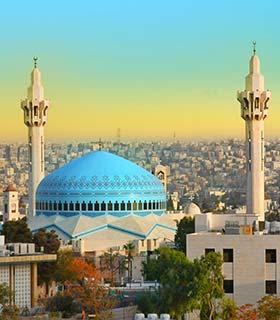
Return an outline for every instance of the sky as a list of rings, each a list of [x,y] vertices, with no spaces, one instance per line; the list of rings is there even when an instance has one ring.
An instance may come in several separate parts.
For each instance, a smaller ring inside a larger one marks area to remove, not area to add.
[[[261,70],[265,77],[265,87],[272,91],[269,115],[265,123],[266,137],[279,137],[280,103],[280,50],[279,39],[280,21],[279,16],[280,2],[275,0],[90,0],[63,0],[33,1],[12,0],[0,2],[0,118],[0,141],[26,141],[27,129],[24,125],[20,101],[25,98],[33,65],[32,57],[39,56],[38,65],[42,73],[45,95],[51,102],[48,122],[45,128],[47,141],[115,139],[118,127],[123,139],[171,139],[175,131],[178,139],[190,140],[208,138],[244,137],[244,123],[240,116],[240,106],[236,99],[236,91],[244,89],[244,78],[248,71],[248,63],[252,50],[252,41],[257,41],[257,52],[261,61]]]

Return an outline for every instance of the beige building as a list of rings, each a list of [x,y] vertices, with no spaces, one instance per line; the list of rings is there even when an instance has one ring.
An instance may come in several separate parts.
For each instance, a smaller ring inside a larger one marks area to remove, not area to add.
[[[21,216],[20,212],[19,211],[19,203],[18,192],[14,186],[10,185],[4,190],[3,194],[4,198],[3,200],[4,208],[3,220],[4,224],[7,221],[14,220],[18,220]]]
[[[35,245],[31,243],[26,244],[22,243],[8,244],[4,245],[4,236],[0,236],[0,283],[6,283],[14,294],[12,303],[13,302],[17,307],[22,308],[26,307],[30,308],[35,306],[38,298],[37,291],[37,265],[39,262],[52,261],[56,260],[56,254],[46,254],[35,252]]]

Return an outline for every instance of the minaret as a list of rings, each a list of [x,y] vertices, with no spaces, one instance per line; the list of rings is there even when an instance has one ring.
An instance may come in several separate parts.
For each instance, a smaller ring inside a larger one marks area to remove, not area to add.
[[[264,89],[264,78],[260,71],[260,62],[258,56],[256,55],[255,42],[254,43],[253,54],[250,60],[249,67],[249,73],[246,77],[245,84],[245,90],[237,93],[237,98],[241,105],[241,116],[245,121],[246,134],[247,182],[247,214],[255,214],[259,216],[259,221],[265,221],[264,210],[264,130],[264,120],[268,114],[268,102],[271,96],[270,91]]]
[[[29,160],[29,215],[35,215],[35,198],[37,186],[44,177],[44,125],[46,124],[47,120],[48,109],[50,105],[49,101],[44,99],[44,90],[41,81],[41,73],[37,66],[37,57],[34,57],[34,67],[31,73],[31,84],[27,91],[27,99],[21,102],[21,107],[24,112],[24,122],[28,129]]]

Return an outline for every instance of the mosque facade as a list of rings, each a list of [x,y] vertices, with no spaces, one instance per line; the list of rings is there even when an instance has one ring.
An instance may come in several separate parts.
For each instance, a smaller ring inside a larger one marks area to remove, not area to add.
[[[70,242],[82,252],[89,251],[101,251],[108,248],[121,246],[129,241],[152,239],[165,239],[174,240],[176,225],[166,212],[166,193],[164,183],[156,176],[135,164],[121,157],[105,151],[96,151],[74,160],[43,178],[41,170],[42,158],[40,165],[32,158],[32,151],[30,165],[31,181],[33,176],[40,177],[40,182],[37,187],[31,183],[29,198],[36,200],[30,208],[28,219],[29,226],[33,232],[43,228],[49,230],[54,230],[65,243]],[[36,64],[31,75],[32,83],[36,88],[36,81],[41,78],[33,76],[41,73]],[[27,112],[24,108],[26,114],[33,116],[35,106],[29,104],[31,109]],[[33,140],[30,139],[30,149],[39,152],[37,146],[33,147]],[[41,129],[40,136],[45,133]],[[44,136],[40,141],[44,144]]]

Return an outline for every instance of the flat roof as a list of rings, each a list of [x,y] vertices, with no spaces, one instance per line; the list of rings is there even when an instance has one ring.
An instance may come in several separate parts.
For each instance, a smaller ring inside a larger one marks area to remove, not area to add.
[[[57,255],[55,254],[37,254],[39,255],[33,254],[29,254],[31,255],[27,255],[7,256],[0,256],[0,264],[19,263],[24,263],[39,262],[56,261],[57,257]]]

